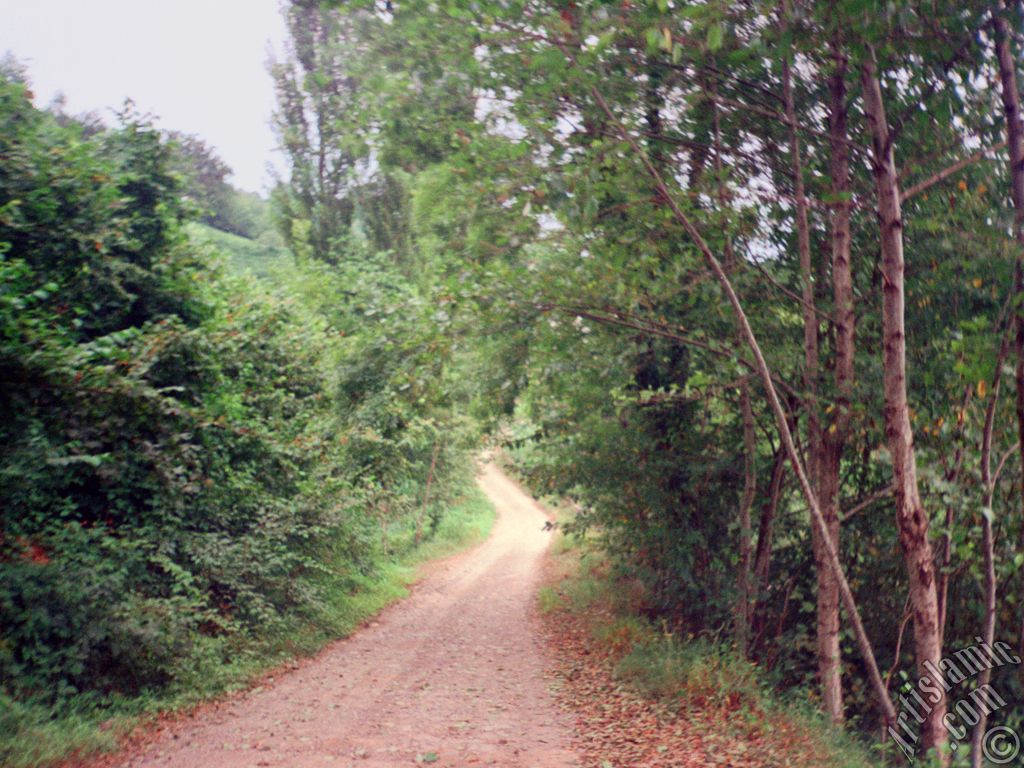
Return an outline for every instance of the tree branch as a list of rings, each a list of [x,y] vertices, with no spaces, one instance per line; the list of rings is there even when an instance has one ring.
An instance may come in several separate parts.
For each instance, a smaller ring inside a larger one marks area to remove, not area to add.
[[[903,191],[900,198],[901,203],[940,183],[949,177],[977,162],[992,152],[998,151],[1007,147],[1008,142],[1004,140],[996,144],[982,149],[966,157]]]

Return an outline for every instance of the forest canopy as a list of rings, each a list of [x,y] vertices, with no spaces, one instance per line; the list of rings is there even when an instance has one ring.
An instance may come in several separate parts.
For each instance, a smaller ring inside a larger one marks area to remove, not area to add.
[[[575,498],[582,509],[575,526],[599,535],[625,577],[643,581],[647,611],[685,633],[723,634],[789,686],[813,685],[832,721],[903,727],[900,701],[949,650],[1000,640],[1019,650],[1024,640],[1020,599],[1024,337],[1020,306],[1024,173],[1018,75],[1021,20],[1017,3],[735,2],[411,2],[290,4],[291,54],[273,66],[294,182],[277,190],[285,237],[323,259],[336,259],[353,231],[372,235],[397,266],[434,288],[461,339],[470,333],[480,360],[475,383],[497,394],[477,400],[472,412],[501,429],[515,463],[535,487]],[[1019,701],[1020,676],[1005,668],[935,690],[921,729],[897,730],[910,753],[972,738],[943,724],[948,703],[988,684]],[[1011,706],[992,716],[1018,724],[1022,712]]]
[[[950,675],[947,658],[970,647],[1024,654],[1024,134],[1020,104],[1021,4],[1002,2],[568,0],[320,2],[284,2],[289,44],[269,65],[279,104],[273,118],[288,169],[272,191],[269,217],[289,256],[253,283],[220,270],[184,224],[192,216],[241,237],[266,234],[262,207],[231,192],[226,168],[199,139],[163,136],[128,111],[116,128],[98,130],[33,107],[23,84],[9,78],[0,94],[0,376],[0,470],[5,478],[0,547],[4,696],[21,703],[168,685],[274,627],[315,618],[332,584],[353,592],[395,551],[422,543],[465,487],[476,449],[489,439],[534,490],[572,501],[578,513],[568,529],[601,543],[643,615],[677,637],[714,638],[757,664],[779,691],[804,691],[833,724],[886,744],[887,761],[967,743],[976,766],[989,726],[1024,726],[1024,687],[1015,664]],[[954,704],[988,689],[1009,703],[963,723]],[[906,701],[928,697],[918,719]]]

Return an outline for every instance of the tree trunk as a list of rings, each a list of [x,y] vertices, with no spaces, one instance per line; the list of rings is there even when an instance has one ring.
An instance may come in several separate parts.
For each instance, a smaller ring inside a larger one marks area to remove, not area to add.
[[[777,390],[773,376],[748,317],[727,273],[701,233],[682,209],[668,189],[662,176],[649,160],[637,142],[611,108],[598,88],[593,86],[590,93],[618,134],[655,182],[659,193],[664,197],[673,216],[701,252],[706,264],[725,294],[739,327],[739,333],[750,351],[778,430],[781,442],[808,506],[813,524],[823,532],[827,530],[816,495],[811,487]],[[877,703],[887,724],[893,722],[897,716],[891,698],[882,678],[870,639],[865,631],[859,610],[838,556],[827,536],[823,534],[826,555],[839,584],[840,595],[847,612],[872,687],[877,697]]]
[[[997,478],[993,476],[991,459],[994,427],[1000,392],[1001,372],[1008,350],[1003,329],[999,328],[999,337],[1003,340],[997,357],[982,436],[981,475],[983,494],[982,515],[983,540],[982,544],[984,576],[983,582],[984,606],[982,638],[990,648],[995,641],[997,587],[994,560],[994,540],[992,518]],[[983,761],[982,741],[987,727],[988,710],[981,706],[978,714],[979,718],[972,733],[971,750],[971,768],[981,768]],[[980,691],[991,683],[991,666],[981,670],[976,686]]]
[[[920,499],[914,445],[907,397],[906,364],[903,228],[898,177],[880,83],[873,58],[870,51],[862,67],[863,99],[872,139],[872,170],[875,181],[880,227],[881,267],[883,286],[883,366],[885,430],[893,468],[897,526],[908,575],[909,593],[914,620],[915,658],[920,675],[930,675],[926,663],[939,668],[941,653],[934,556],[929,536],[929,519]],[[946,732],[941,724],[948,705],[942,686],[935,686],[935,702],[923,716],[922,739],[925,750],[941,750],[946,744]]]
[[[839,498],[841,464],[849,430],[855,371],[855,322],[850,229],[851,209],[846,77],[849,63],[836,37],[832,42],[833,69],[828,78],[831,194],[833,198],[830,220],[832,281],[834,308],[834,380],[836,393],[830,423],[822,432],[822,451],[819,469],[819,498],[826,527],[837,552],[840,544]],[[827,679],[831,687],[826,689],[823,675],[823,699],[826,709],[835,724],[843,721],[841,667],[839,639],[839,592],[834,576],[825,568],[819,545],[815,552],[819,575],[818,617],[819,659],[828,653],[835,661],[834,677]]]
[[[1016,73],[1016,63],[1011,46],[1011,30],[1004,16],[1005,3],[1000,0],[992,14],[1010,163],[1011,194],[1015,210],[1015,236],[1018,246],[1015,259],[1014,282],[1014,345],[1016,356],[1015,377],[1018,436],[1022,465],[1024,469],[1024,310],[1018,301],[1024,291],[1024,132]],[[982,456],[982,478],[986,496],[983,503],[983,536],[985,608],[982,637],[990,646],[995,639],[996,605],[996,582],[992,517],[992,504],[996,481],[991,475],[991,445],[995,411],[998,401],[1000,373],[1006,349],[998,356],[994,382],[986,414]],[[971,768],[980,768],[983,761],[982,744],[987,724],[987,712],[983,711],[972,735]],[[984,669],[978,680],[978,688],[990,684],[991,669]],[[1024,493],[1024,470],[1021,480]]]
[[[420,512],[417,518],[415,537],[415,545],[418,547],[422,540],[423,524],[428,508],[431,488],[433,481],[440,444],[439,442],[435,441],[432,451],[431,461],[426,481],[425,490]]]
[[[1016,401],[1016,414],[1018,425],[1019,457],[1022,465],[1021,480],[1021,496],[1024,500],[1024,306],[1020,300],[1024,292],[1024,128],[1016,70],[1016,63],[1011,46],[1011,30],[1004,16],[1005,3],[1001,0],[994,11],[994,23],[1002,102],[1004,107],[1010,165],[1011,193],[1015,211],[1014,230],[1018,246],[1016,254],[1014,274],[1014,334]],[[1024,650],[1024,613],[1021,614],[1019,647]]]
[[[750,387],[747,383],[740,391],[743,428],[745,461],[744,466],[744,488],[739,511],[740,539],[738,584],[735,623],[735,629],[737,648],[744,657],[748,653],[751,628],[751,601],[752,593],[751,582],[752,536],[751,511],[756,493],[756,457],[757,445],[755,429],[755,422],[750,399]]]
[[[785,471],[786,455],[781,448],[776,450],[770,482],[768,494],[763,507],[759,525],[756,554],[754,562],[753,572],[758,585],[759,599],[768,591],[771,552],[774,524],[782,490]]]
[[[809,220],[791,66],[787,57],[782,60],[782,82],[785,117],[788,124],[791,167],[794,179],[794,191],[803,305],[804,337],[804,357],[803,384],[807,417],[807,463],[811,484],[818,496],[826,522],[827,534],[838,553],[838,517],[833,505],[838,490],[838,462],[835,466],[836,476],[828,477],[833,500],[831,519],[823,490],[823,471],[825,463],[818,399],[819,355],[819,320],[817,315],[811,249]],[[817,588],[816,623],[817,661],[823,708],[833,723],[841,723],[843,719],[842,671],[839,635],[839,601],[838,588],[828,561],[821,535],[816,526],[812,526],[812,546],[814,554]],[[781,12],[788,10],[784,1]]]
[[[838,584],[828,562],[822,542],[816,537],[814,544],[815,564],[818,582],[817,605],[817,648],[819,673],[822,689],[822,703],[824,710],[834,724],[841,724],[844,718],[841,656],[840,651],[840,622],[839,609],[840,601]],[[839,521],[838,514],[839,476],[842,445],[827,447],[821,455],[819,481],[819,498],[827,532],[835,552],[839,551]]]
[[[763,504],[759,524],[756,551],[753,564],[751,605],[749,613],[751,624],[752,647],[755,647],[765,631],[765,600],[768,594],[770,585],[770,563],[774,524],[783,488],[786,463],[786,453],[780,448],[775,453],[767,496]]]
[[[955,509],[951,504],[947,506],[941,545],[941,558],[939,570],[937,574],[937,590],[939,602],[939,614],[940,646],[944,646],[945,633],[947,624],[950,575],[949,570],[952,559],[952,533],[955,520]],[[957,483],[963,466],[964,458],[963,446],[958,443],[954,456],[952,466],[948,468],[944,476],[947,482],[953,484]],[[966,385],[961,408],[961,416],[958,420],[956,435],[958,441],[962,440],[966,421],[963,417],[972,397],[973,387]]]

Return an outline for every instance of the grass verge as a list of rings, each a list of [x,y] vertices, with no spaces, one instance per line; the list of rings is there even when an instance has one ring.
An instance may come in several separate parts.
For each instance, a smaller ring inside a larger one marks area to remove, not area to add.
[[[347,636],[387,605],[407,595],[423,564],[457,553],[486,539],[493,524],[496,510],[474,485],[460,502],[447,512],[431,539],[423,545],[379,566],[373,577],[364,578],[355,589],[326,595],[324,614],[317,622],[293,627],[237,649],[229,663],[211,662],[211,658],[224,656],[224,647],[210,647],[190,665],[183,665],[181,677],[168,690],[130,698],[77,696],[57,711],[48,706],[15,701],[0,690],[0,764],[6,768],[47,768],[60,765],[80,765],[90,757],[116,750],[125,737],[164,714],[184,712],[204,702],[251,687],[279,667],[300,658],[312,655],[333,641]]]
[[[657,768],[720,765],[858,768],[877,765],[879,761],[864,744],[830,725],[822,715],[790,693],[783,695],[769,687],[760,668],[735,654],[730,645],[679,635],[632,611],[637,585],[615,576],[599,548],[560,533],[549,557],[547,583],[538,594],[538,607],[544,618],[559,662],[562,696],[582,722],[579,737],[586,764],[611,768],[641,765]]]

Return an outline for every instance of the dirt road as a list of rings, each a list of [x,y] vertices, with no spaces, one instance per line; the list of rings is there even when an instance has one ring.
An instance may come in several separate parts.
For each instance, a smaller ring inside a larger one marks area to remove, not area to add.
[[[434,566],[406,600],[389,607],[368,627],[329,648],[316,659],[237,700],[206,711],[171,728],[143,751],[113,764],[123,767],[250,768],[261,766],[297,768],[415,766],[528,766],[532,768],[567,768],[578,764],[569,744],[571,728],[550,695],[549,658],[531,617],[540,559],[550,536],[541,530],[545,518],[540,508],[493,465],[486,465],[479,482],[499,511],[491,539],[477,548]]]

